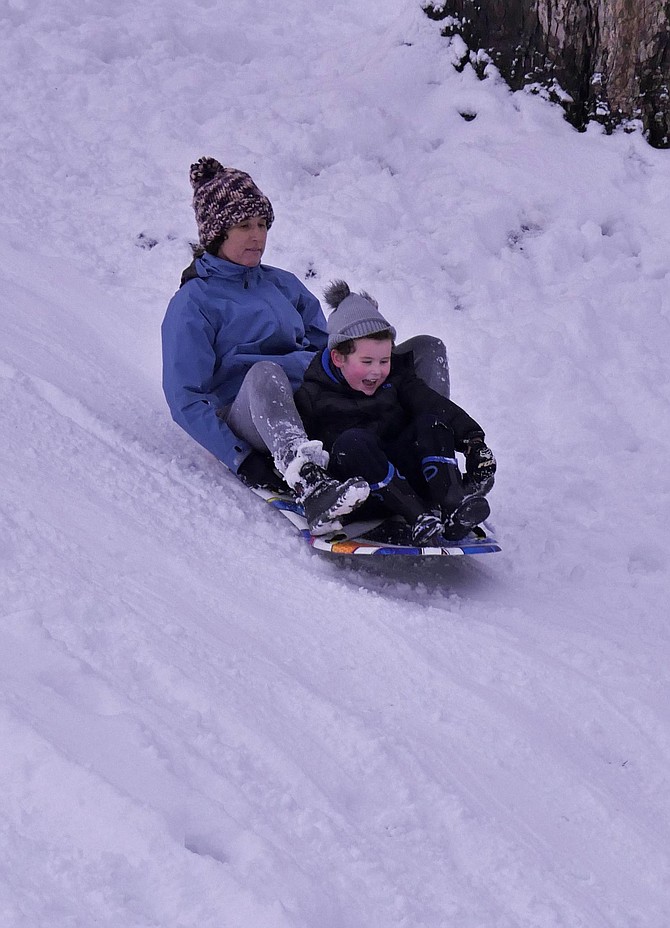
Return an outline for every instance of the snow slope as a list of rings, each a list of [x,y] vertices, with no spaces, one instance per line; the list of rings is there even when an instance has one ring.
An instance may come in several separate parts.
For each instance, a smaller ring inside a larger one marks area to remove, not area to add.
[[[0,695],[0,925],[9,928],[665,928],[670,922],[669,508],[670,160],[636,135],[577,134],[545,102],[452,67],[457,54],[414,2],[196,0],[104,3],[100,0],[8,0],[0,10],[0,392]],[[501,465],[491,504],[504,552],[492,557],[389,565],[330,560],[297,545],[290,531],[169,420],[160,389],[159,324],[194,237],[187,166],[202,154],[250,170],[278,214],[265,259],[297,272],[317,295],[334,275],[373,292],[403,338],[426,330],[449,344],[453,397],[482,421]]]

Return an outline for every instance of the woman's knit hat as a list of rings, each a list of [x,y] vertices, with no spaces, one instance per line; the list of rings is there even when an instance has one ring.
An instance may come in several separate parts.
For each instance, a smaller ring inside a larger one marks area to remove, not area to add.
[[[206,248],[233,226],[256,215],[266,217],[268,230],[275,219],[271,203],[255,184],[249,174],[239,170],[223,166],[214,158],[204,157],[190,167],[190,181],[194,191],[193,204],[201,245]]]
[[[378,332],[388,331],[392,340],[396,339],[396,331],[379,312],[377,303],[367,292],[352,293],[347,283],[341,279],[332,282],[324,292],[325,302],[335,310],[328,317],[327,328],[329,335],[327,348],[332,349],[349,340],[371,335]]]

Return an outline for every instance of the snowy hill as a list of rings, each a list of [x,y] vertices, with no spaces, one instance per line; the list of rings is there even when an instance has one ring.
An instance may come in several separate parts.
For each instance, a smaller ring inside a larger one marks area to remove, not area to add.
[[[547,103],[450,65],[455,53],[413,1],[315,3],[299,0],[263,5],[244,0],[167,2],[9,0],[1,11],[0,418],[0,726],[0,925],[4,928],[662,928],[670,924],[670,671],[668,519],[670,515],[670,159],[635,135],[577,134]],[[501,469],[491,500],[503,553],[488,558],[379,566],[326,559],[304,549],[264,507],[170,421],[160,388],[159,326],[195,235],[187,167],[204,154],[249,171],[276,208],[265,260],[296,272],[317,295],[334,275],[372,292],[403,338],[425,331],[449,344],[453,396],[484,424]]]

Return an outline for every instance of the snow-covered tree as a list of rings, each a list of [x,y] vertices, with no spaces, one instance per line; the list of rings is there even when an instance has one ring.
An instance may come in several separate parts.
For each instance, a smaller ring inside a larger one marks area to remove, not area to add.
[[[514,89],[530,85],[560,101],[565,108],[568,119],[580,129],[593,118],[609,127],[635,121],[642,125],[649,142],[656,147],[670,147],[670,4],[665,0],[447,0],[425,8],[430,17],[446,21],[445,34],[459,33],[473,56],[485,50]]]

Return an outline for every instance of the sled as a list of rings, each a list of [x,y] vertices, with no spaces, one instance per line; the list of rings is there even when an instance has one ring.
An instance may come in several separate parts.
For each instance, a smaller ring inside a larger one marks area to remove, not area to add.
[[[253,492],[289,521],[301,538],[315,550],[335,555],[412,556],[416,557],[439,556],[459,556],[496,553],[502,549],[493,536],[489,534],[485,526],[478,526],[463,538],[438,547],[419,547],[411,543],[410,530],[406,522],[398,517],[364,520],[353,520],[343,525],[341,529],[325,535],[314,536],[310,533],[302,508],[290,494],[283,494],[264,488],[252,488]]]

